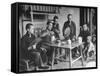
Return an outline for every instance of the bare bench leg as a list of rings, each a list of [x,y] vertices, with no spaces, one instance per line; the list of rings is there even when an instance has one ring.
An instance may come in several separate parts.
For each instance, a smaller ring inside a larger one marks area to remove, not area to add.
[[[72,53],[71,49],[67,49],[69,50],[69,68],[73,67],[72,66]]]
[[[30,71],[29,64],[29,60],[25,60],[26,68],[27,71]]]
[[[55,47],[53,51],[52,58],[51,69],[53,68],[55,57],[55,49],[56,49]]]
[[[84,60],[83,56],[82,47],[80,46],[81,58],[82,64],[82,68],[84,65]]]

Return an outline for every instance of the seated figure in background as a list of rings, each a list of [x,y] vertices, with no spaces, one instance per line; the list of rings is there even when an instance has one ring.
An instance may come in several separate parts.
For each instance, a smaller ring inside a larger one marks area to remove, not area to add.
[[[82,42],[84,42],[84,43],[81,47],[83,51],[87,45],[87,37],[90,36],[89,28],[88,28],[87,24],[84,24],[82,27],[82,29],[80,31],[79,37],[82,37]]]
[[[80,32],[79,36],[82,37],[82,41],[85,42],[87,42],[87,37],[90,36],[89,28],[88,28],[87,24],[85,24],[81,27],[83,28]]]

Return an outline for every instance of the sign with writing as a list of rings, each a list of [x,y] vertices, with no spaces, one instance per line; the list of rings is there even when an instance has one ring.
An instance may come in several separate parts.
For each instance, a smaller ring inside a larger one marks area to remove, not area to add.
[[[25,11],[30,10],[33,12],[37,12],[46,13],[59,13],[59,7],[57,6],[52,6],[40,5],[23,5],[23,8]]]
[[[33,5],[32,7],[32,11],[35,12],[39,12],[52,13],[59,13],[59,7],[55,6],[49,6],[37,5]]]

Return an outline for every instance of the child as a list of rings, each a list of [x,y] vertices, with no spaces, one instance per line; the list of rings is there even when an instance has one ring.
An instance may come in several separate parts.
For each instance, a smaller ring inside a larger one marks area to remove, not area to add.
[[[84,50],[86,60],[88,58],[86,57],[91,57],[95,55],[95,49],[94,45],[91,40],[92,40],[91,36],[88,36],[87,39],[87,41],[85,49]]]

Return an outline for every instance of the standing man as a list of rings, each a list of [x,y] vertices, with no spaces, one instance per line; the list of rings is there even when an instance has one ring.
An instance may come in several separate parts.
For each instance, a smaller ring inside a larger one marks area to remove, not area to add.
[[[60,32],[58,20],[58,16],[54,16],[53,20],[54,22],[53,21],[53,26],[52,31],[54,32],[56,39],[59,39],[59,34]]]
[[[22,39],[21,39],[21,47],[22,47],[21,54],[23,56],[24,59],[29,59],[29,60],[34,61],[35,64],[35,66],[38,66],[39,68],[49,68],[49,67],[44,65],[43,58],[46,58],[46,54],[43,53],[43,54],[41,54],[42,52],[41,50],[38,50],[36,49],[36,42],[35,42],[36,41],[35,35],[33,33],[34,32],[34,27],[33,24],[29,23],[26,25],[26,30],[27,31],[26,34],[22,37]],[[44,55],[43,54],[44,54]]]
[[[63,31],[63,35],[65,39],[65,40],[69,40],[70,39],[72,41],[74,41],[76,36],[76,25],[74,21],[72,21],[72,14],[68,14],[67,19],[68,17],[68,21],[65,22],[62,30]],[[68,52],[66,50],[65,53],[66,57],[68,54]],[[72,51],[72,52],[75,57],[75,51]],[[75,49],[77,48],[73,49],[73,50],[77,50]]]
[[[52,30],[54,33],[56,40],[59,40],[60,38],[59,33],[60,35],[60,32],[58,20],[59,19],[58,16],[54,16],[53,19],[53,26]],[[58,54],[61,54],[61,50],[58,49],[60,48],[56,49],[55,55],[56,57],[60,55]],[[58,64],[58,60],[56,58],[54,63],[57,64]]]
[[[72,41],[74,37],[75,39],[76,33],[76,25],[74,21],[72,21],[72,14],[68,14],[67,19],[68,17],[68,21],[65,22],[63,28],[63,35],[66,40],[71,39]]]

